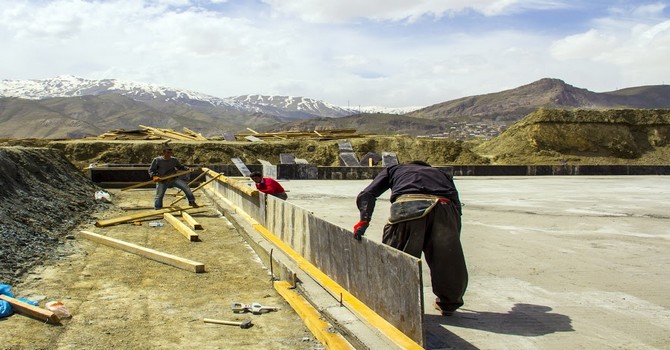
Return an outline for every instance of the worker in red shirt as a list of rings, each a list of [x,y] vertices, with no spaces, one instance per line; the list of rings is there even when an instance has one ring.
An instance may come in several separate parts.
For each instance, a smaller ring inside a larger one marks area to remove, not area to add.
[[[269,194],[285,201],[288,197],[283,187],[275,180],[271,178],[263,178],[260,172],[255,171],[250,174],[250,177],[254,182],[258,190],[266,194]]]

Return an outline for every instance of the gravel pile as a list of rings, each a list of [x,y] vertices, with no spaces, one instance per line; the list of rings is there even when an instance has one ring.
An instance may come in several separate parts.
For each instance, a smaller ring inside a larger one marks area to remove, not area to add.
[[[85,176],[66,160],[62,152],[54,149],[17,147],[0,147],[0,283],[14,284],[28,270],[46,260],[58,257],[58,247],[64,242],[67,234],[83,220],[87,219],[96,208],[95,191],[99,189]]]

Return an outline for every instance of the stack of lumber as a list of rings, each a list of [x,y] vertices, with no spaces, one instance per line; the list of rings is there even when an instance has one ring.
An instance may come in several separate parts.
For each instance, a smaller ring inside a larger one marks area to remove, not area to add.
[[[160,139],[162,138],[152,135],[148,134],[145,130],[133,130],[115,129],[94,137],[94,138],[98,139],[117,140],[153,140]]]
[[[209,140],[201,134],[184,127],[183,132],[179,132],[172,129],[151,127],[142,125],[139,125],[142,130],[128,130],[118,129],[107,132],[96,137],[97,139],[120,140],[159,140],[163,139],[168,140],[205,141]],[[372,134],[357,134],[355,129],[337,129],[325,130],[303,131],[287,131],[260,133],[248,128],[247,129],[253,133],[247,134],[235,134],[234,137],[239,141],[251,136],[257,140],[277,140],[300,139],[329,140],[369,137]]]
[[[140,127],[145,129],[149,133],[155,136],[158,136],[165,139],[182,140],[188,140],[205,141],[208,139],[203,136],[185,127],[183,128],[184,132],[182,133],[176,131],[171,129],[160,128],[156,128],[140,125]]]
[[[161,140],[159,139],[176,140],[203,141],[209,140],[197,132],[184,127],[184,132],[178,132],[172,129],[158,128],[140,125],[143,130],[130,130],[116,129],[97,136],[98,139],[125,140]]]

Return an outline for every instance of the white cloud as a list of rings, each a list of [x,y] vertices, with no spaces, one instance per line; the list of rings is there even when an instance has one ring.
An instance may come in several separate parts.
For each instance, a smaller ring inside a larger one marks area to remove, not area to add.
[[[421,17],[439,18],[452,15],[469,10],[481,13],[488,16],[494,16],[529,9],[545,9],[566,7],[562,1],[542,0],[364,0],[315,1],[311,0],[262,0],[279,13],[290,16],[294,16],[308,22],[321,23],[341,23],[363,18],[365,19],[398,21],[407,20],[411,22]]]
[[[594,90],[611,90],[618,87],[661,83],[669,74],[665,60],[670,56],[669,21],[663,14],[664,6],[656,4],[633,8],[613,8],[590,23],[590,28],[561,36],[545,34],[543,30],[518,30],[508,23],[523,21],[524,10],[565,8],[567,2],[506,0],[488,1],[427,0],[353,1],[266,0],[262,2],[243,0],[218,1],[186,0],[139,1],[135,0],[87,1],[80,0],[20,1],[0,0],[0,36],[2,79],[40,79],[69,74],[91,79],[110,78],[146,82],[193,90],[221,97],[248,93],[306,96],[337,104],[396,106],[433,104],[456,98],[513,88],[546,77],[560,78],[573,85]],[[477,11],[479,20],[503,14],[511,19],[505,26],[469,33],[451,21]],[[218,12],[225,8],[235,8],[230,12]],[[435,24],[439,30],[429,31]]]
[[[551,47],[552,56],[567,65],[573,66],[597,64],[608,68],[617,73],[604,77],[599,84],[593,84],[593,88],[604,89],[613,85],[620,87],[647,84],[662,84],[663,80],[670,77],[670,68],[664,63],[670,55],[670,21],[663,18],[664,5],[654,4],[631,8],[611,8],[612,17],[600,18],[594,21],[594,27],[586,32],[569,36],[554,42]],[[580,83],[579,78],[575,83]]]

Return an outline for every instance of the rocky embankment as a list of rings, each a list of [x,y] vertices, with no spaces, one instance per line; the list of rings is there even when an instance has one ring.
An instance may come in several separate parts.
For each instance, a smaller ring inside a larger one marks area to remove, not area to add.
[[[68,253],[60,249],[66,239],[66,234],[89,215],[96,208],[95,193],[98,188],[69,162],[59,150],[47,148],[0,147],[0,223],[0,283],[12,284],[25,272],[44,260],[57,258]]]

